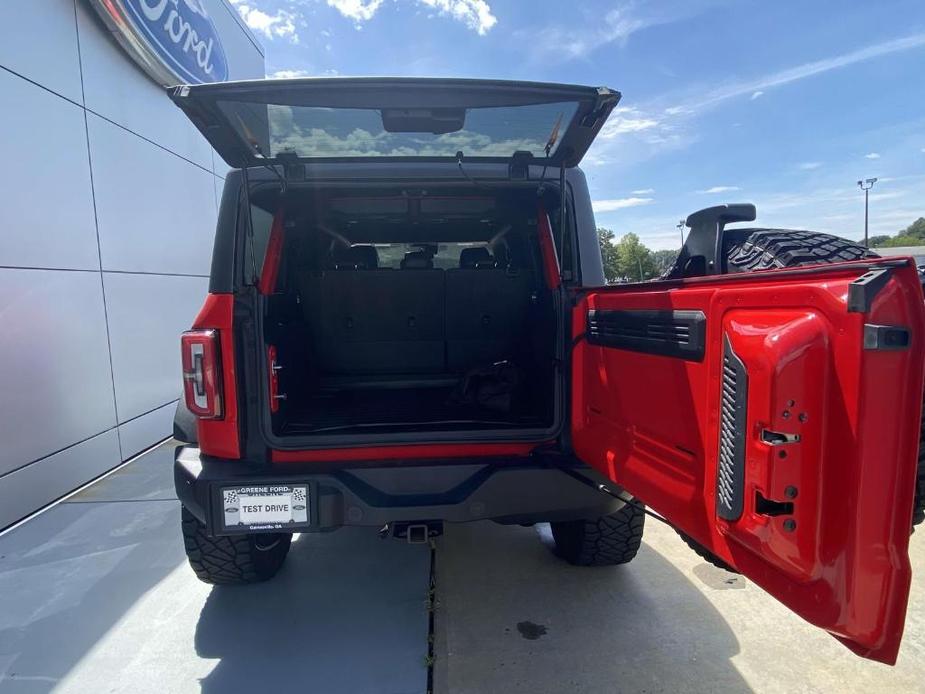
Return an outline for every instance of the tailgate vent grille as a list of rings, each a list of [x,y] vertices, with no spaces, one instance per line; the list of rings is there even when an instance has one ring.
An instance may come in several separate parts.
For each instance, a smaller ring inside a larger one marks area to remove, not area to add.
[[[719,428],[719,449],[716,490],[717,515],[727,520],[736,520],[741,516],[743,508],[747,389],[747,373],[744,365],[734,352],[727,337],[724,340],[723,364],[721,384],[721,406]]]
[[[703,312],[696,310],[661,311],[653,310],[602,310],[588,310],[587,337],[589,343],[609,347],[694,361],[702,361],[704,353],[706,319]]]

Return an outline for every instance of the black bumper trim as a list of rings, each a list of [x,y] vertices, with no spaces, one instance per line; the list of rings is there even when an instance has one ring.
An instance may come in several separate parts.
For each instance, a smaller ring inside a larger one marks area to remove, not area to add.
[[[564,465],[557,459],[553,462],[537,456],[526,459],[512,459],[428,461],[413,464],[319,470],[317,465],[259,465],[202,458],[197,447],[177,447],[174,471],[176,492],[183,506],[207,526],[210,533],[219,533],[218,513],[222,505],[214,503],[219,487],[231,485],[243,485],[308,483],[315,491],[312,531],[327,531],[346,525],[377,526],[400,521],[439,520],[458,522],[488,519],[506,522],[534,522],[598,517],[618,510],[623,503],[601,492],[576,472],[586,468],[576,463]]]

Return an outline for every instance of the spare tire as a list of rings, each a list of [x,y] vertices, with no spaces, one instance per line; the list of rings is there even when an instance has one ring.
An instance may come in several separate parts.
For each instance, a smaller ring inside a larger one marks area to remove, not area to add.
[[[736,229],[726,231],[727,272],[732,273],[849,261],[880,257],[875,253],[857,243],[833,235],[801,230],[769,229]]]
[[[733,273],[858,260],[879,257],[876,253],[857,243],[838,237],[823,233],[801,230],[769,229],[731,229],[726,232],[727,272]],[[925,418],[922,418],[913,519],[913,527],[925,521]]]

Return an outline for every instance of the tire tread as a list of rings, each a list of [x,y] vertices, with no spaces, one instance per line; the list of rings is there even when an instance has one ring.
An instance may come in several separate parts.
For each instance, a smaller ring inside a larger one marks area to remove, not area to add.
[[[181,511],[181,527],[185,550],[190,565],[197,577],[204,582],[219,585],[234,585],[261,582],[276,574],[286,557],[291,540],[291,535],[285,534],[280,536],[280,544],[265,553],[255,548],[254,535],[222,536],[210,537],[206,532],[205,526],[184,507]]]
[[[744,240],[731,245],[727,253],[727,265],[730,272],[742,272],[850,261],[878,257],[876,253],[857,243],[832,235],[803,230],[771,229],[748,229]]]
[[[557,551],[569,563],[582,566],[604,566],[626,564],[636,556],[642,540],[645,520],[644,508],[636,504],[626,504],[619,510],[612,514],[589,520],[576,520],[551,523]]]

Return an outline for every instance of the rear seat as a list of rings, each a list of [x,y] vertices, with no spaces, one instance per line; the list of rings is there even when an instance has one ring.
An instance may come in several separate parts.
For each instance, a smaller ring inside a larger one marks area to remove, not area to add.
[[[307,274],[301,278],[300,288],[305,314],[315,337],[315,354],[320,370],[329,374],[409,374],[462,373],[470,368],[513,356],[518,339],[526,333],[533,279],[531,274],[498,266],[486,248],[465,249],[460,256],[460,269],[436,270],[426,253],[408,253],[402,263],[402,269],[379,269],[375,246],[355,246],[337,253],[326,271]]]
[[[460,268],[448,270],[446,274],[446,318],[447,364],[450,371],[463,372],[471,368],[514,357],[519,342],[526,336],[533,288],[532,273],[500,266],[485,247],[465,248],[460,255]]]
[[[333,374],[406,373],[442,373],[445,369],[444,346],[445,337],[444,274],[442,270],[422,269],[409,272],[378,268],[378,262],[373,261],[375,246],[354,246],[336,256],[330,270],[303,277],[300,288],[305,312],[315,338],[315,351],[321,370]]]

